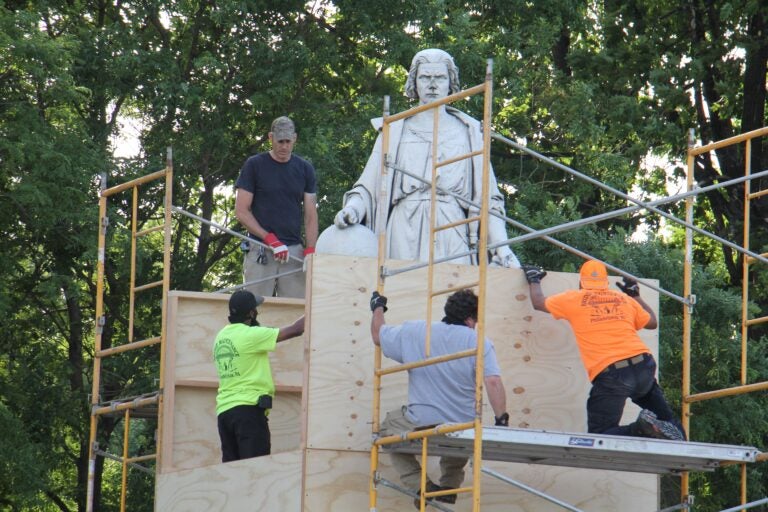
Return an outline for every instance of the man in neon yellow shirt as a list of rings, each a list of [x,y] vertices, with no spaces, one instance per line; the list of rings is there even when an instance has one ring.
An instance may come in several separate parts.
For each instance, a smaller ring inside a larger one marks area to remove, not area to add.
[[[257,308],[265,299],[248,291],[240,290],[231,295],[229,302],[229,324],[217,334],[213,348],[213,355],[219,378],[217,401],[218,428],[222,447],[222,462],[226,462],[270,454],[271,444],[268,417],[275,391],[268,355],[275,350],[276,343],[304,334],[304,319],[303,315],[291,325],[279,328],[261,327],[257,320]]]

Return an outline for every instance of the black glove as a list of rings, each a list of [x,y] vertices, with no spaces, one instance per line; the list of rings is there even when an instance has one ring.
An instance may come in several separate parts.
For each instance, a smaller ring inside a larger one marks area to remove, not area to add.
[[[377,308],[382,307],[385,313],[389,309],[386,307],[387,301],[387,297],[380,295],[376,290],[372,294],[370,301],[370,308],[373,313]]]
[[[509,414],[506,412],[501,415],[502,416],[496,417],[495,418],[495,426],[499,426],[508,427],[509,425]]]
[[[636,280],[631,278],[623,277],[623,283],[617,283],[617,287],[621,289],[624,293],[631,297],[637,297],[640,295],[639,286]]]
[[[537,266],[531,265],[524,265],[521,267],[525,274],[526,279],[529,284],[539,283],[548,273],[541,268]]]

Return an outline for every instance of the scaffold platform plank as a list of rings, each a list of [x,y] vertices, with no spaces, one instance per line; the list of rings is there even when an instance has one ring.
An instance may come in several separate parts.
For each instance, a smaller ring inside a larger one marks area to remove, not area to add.
[[[713,471],[725,463],[754,463],[760,451],[753,447],[666,440],[647,438],[497,427],[483,427],[483,459],[521,463],[574,467],[657,474],[676,474],[687,471]],[[429,455],[442,455],[472,457],[474,447],[474,429],[429,437]],[[388,450],[404,453],[420,453],[420,441],[392,444]]]

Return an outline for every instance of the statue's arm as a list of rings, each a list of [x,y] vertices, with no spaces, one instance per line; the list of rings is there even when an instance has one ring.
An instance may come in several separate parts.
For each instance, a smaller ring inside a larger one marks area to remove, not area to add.
[[[377,199],[378,182],[380,173],[381,157],[381,136],[379,136],[363,171],[354,186],[344,194],[343,207],[336,215],[334,222],[338,228],[342,229],[354,224],[361,223],[367,226],[373,230],[375,221],[375,203]]]

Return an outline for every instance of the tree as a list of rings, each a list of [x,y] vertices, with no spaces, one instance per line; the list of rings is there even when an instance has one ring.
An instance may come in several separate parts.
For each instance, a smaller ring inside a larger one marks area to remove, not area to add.
[[[646,197],[666,194],[666,186],[681,175],[688,131],[693,126],[701,141],[709,142],[766,125],[766,9],[757,1],[675,3],[667,0],[605,2],[464,0],[368,2],[358,0],[270,1],[26,2],[7,0],[0,8],[0,254],[0,276],[7,292],[0,295],[0,325],[4,333],[0,372],[5,429],[22,427],[18,437],[3,436],[3,449],[15,442],[28,459],[36,450],[59,455],[31,469],[44,491],[33,498],[20,486],[10,490],[12,506],[53,510],[83,509],[87,473],[89,369],[92,365],[97,175],[106,174],[109,187],[164,167],[166,146],[174,149],[174,206],[235,229],[231,187],[246,156],[265,149],[270,120],[286,113],[296,119],[299,135],[298,153],[312,161],[318,170],[321,229],[330,224],[343,195],[359,175],[375,138],[368,119],[382,115],[382,96],[391,95],[393,113],[411,106],[402,93],[405,73],[416,50],[438,46],[455,56],[465,87],[483,82],[486,58],[494,58],[494,129],[620,190]],[[496,144],[492,156],[497,177],[507,188],[508,215],[537,229],[624,207],[625,201]],[[723,364],[694,369],[696,387],[725,386],[733,377],[734,323],[717,321],[736,314],[733,286],[740,285],[740,259],[729,249],[708,242],[696,250],[697,287],[696,352]],[[556,237],[679,291],[680,238],[654,239],[639,246],[628,238],[642,222],[660,231],[659,219],[638,214],[561,234]],[[240,254],[232,237],[178,215],[174,222],[173,288],[206,291],[239,282]],[[122,227],[131,212],[130,199],[117,198],[111,203],[104,347],[125,343],[128,329],[127,290],[129,239]],[[158,362],[151,348],[146,355],[111,358],[104,365],[103,400],[152,390]],[[732,432],[751,443],[768,430],[759,398],[745,397],[737,404],[755,412],[750,432],[711,404],[696,409],[695,438],[732,443],[724,433]],[[696,204],[696,223],[726,239],[741,240],[741,192],[737,189],[710,193]],[[678,304],[662,302],[662,373],[673,389],[679,378],[680,313]],[[696,160],[696,180],[703,186],[743,174],[743,149]],[[134,161],[113,160],[111,149],[121,115],[142,121],[142,157]],[[575,270],[580,261],[541,241],[515,246],[522,259],[557,270]],[[700,495],[716,488],[702,509],[733,502],[734,475],[724,472],[694,482]],[[98,507],[115,509],[119,479],[99,457],[96,470]],[[149,238],[139,251],[140,282],[158,279],[157,238]],[[158,297],[150,296],[137,307],[136,336],[151,336],[156,326]],[[162,205],[155,187],[141,188],[139,226],[155,225]],[[120,419],[105,417],[100,427],[100,447],[120,444]],[[763,202],[753,211],[753,248],[768,246]],[[767,278],[756,271],[750,296],[757,311],[765,310]],[[752,379],[766,378],[760,348],[765,332],[754,330]],[[767,168],[763,141],[752,147],[753,169]],[[135,431],[138,449],[150,449],[143,440],[153,428],[151,422]],[[472,99],[457,106],[478,117],[482,102]],[[647,165],[649,154],[673,162],[672,168]],[[144,477],[131,473],[142,492],[151,492]],[[680,217],[680,204],[668,208]]]

